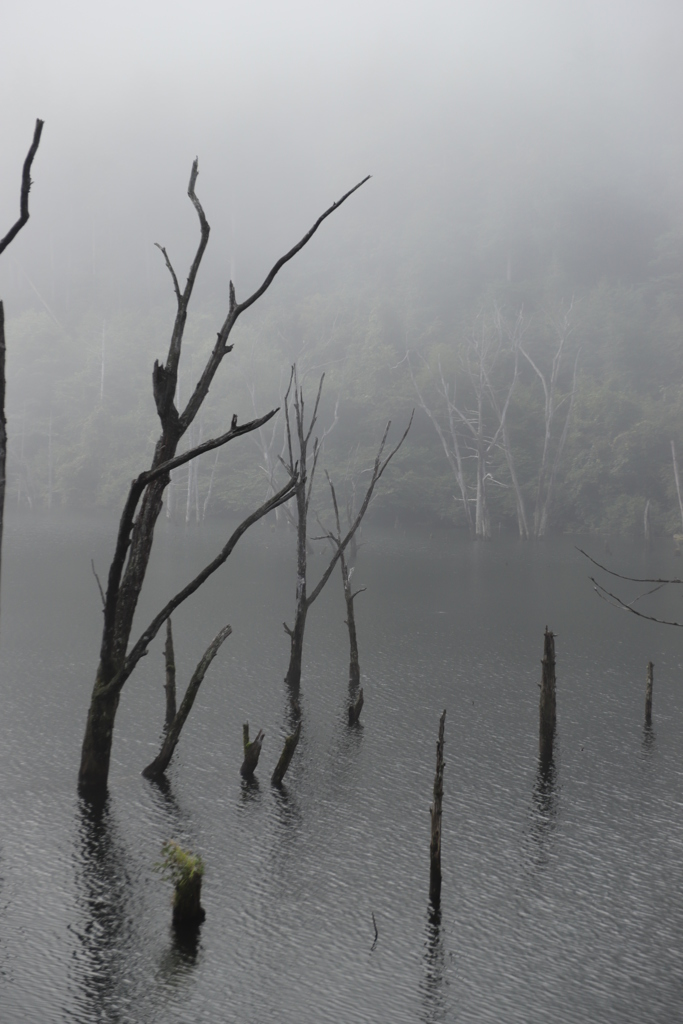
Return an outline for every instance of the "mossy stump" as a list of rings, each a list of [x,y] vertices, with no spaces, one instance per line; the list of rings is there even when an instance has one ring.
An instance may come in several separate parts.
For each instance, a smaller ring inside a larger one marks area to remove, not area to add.
[[[168,878],[174,883],[173,911],[172,920],[175,928],[181,930],[197,928],[205,919],[206,914],[201,904],[201,889],[204,866],[200,856],[185,850],[175,841],[167,841],[162,848],[162,862],[157,866],[162,872],[164,877]]]

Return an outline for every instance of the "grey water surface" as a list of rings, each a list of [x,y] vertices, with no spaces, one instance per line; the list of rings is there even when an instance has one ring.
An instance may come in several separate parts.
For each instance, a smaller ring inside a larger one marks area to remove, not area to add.
[[[366,530],[353,581],[368,588],[357,600],[365,705],[360,729],[346,728],[347,656],[341,585],[336,577],[311,613],[302,689],[303,737],[281,792],[269,783],[288,720],[283,680],[288,644],[281,624],[293,611],[295,582],[292,537],[258,525],[202,593],[174,618],[180,688],[211,638],[228,621],[234,630],[206,677],[163,790],[141,779],[140,771],[154,755],[163,718],[162,637],[125,688],[116,729],[109,803],[100,818],[78,804],[75,785],[80,743],[97,656],[101,610],[90,557],[104,580],[114,531],[111,521],[11,520],[6,529],[0,638],[0,1021],[5,1022],[318,1024],[324,1022],[669,1022],[679,1019],[683,1002],[683,634],[612,609],[592,592],[590,567],[569,539],[523,546],[511,538],[480,546],[452,534]],[[161,523],[149,588],[140,608],[139,627],[224,541],[228,529],[218,524],[188,529]],[[153,869],[167,837],[200,852],[206,864],[203,900],[208,915],[195,943],[175,940],[170,927],[170,888]],[[442,916],[431,918],[427,902],[429,815],[438,715],[446,707]],[[545,624],[558,634],[558,736],[554,767],[544,776],[537,764],[538,685]],[[649,553],[613,542],[612,565],[645,576],[681,571],[667,545]],[[258,782],[248,787],[239,777],[242,722],[266,731]],[[655,595],[652,610],[683,621],[683,592]],[[645,668],[655,661],[654,726],[644,730]]]

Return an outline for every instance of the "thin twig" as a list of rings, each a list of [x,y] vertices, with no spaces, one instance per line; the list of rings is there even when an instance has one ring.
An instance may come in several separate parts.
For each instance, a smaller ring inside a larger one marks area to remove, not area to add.
[[[683,628],[683,624],[675,621],[661,619],[644,613],[637,610],[630,605],[623,602],[620,598],[609,591],[600,584],[592,577],[590,578],[599,597],[605,595],[610,598],[621,608],[647,620],[662,624]]]
[[[93,574],[97,582],[101,598],[103,610],[104,610],[106,602],[105,601],[105,597],[101,583],[97,573],[95,569],[94,561],[91,557],[91,566]]]
[[[683,580],[678,578],[663,579],[659,578],[639,578],[623,575],[609,569],[605,566],[598,562],[583,550],[577,546],[575,549],[585,556],[595,565],[602,570],[613,576],[627,581],[641,583],[670,584],[682,584]]]

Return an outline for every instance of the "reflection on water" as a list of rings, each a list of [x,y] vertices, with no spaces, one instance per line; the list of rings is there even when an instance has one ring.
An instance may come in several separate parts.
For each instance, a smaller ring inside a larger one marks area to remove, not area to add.
[[[98,807],[81,800],[79,804],[79,825],[76,867],[77,881],[77,902],[82,915],[82,922],[76,932],[80,948],[75,957],[77,968],[76,983],[80,991],[83,1020],[96,1019],[105,1013],[112,1022],[121,1021],[126,992],[126,951],[134,939],[134,929],[131,917],[131,878],[126,867],[125,851],[111,818],[109,801]]]
[[[532,817],[529,833],[533,846],[532,861],[537,868],[547,867],[552,852],[553,838],[557,825],[559,805],[559,797],[557,785],[557,775],[554,758],[547,760],[539,758],[532,796]]]
[[[421,983],[422,1008],[421,1019],[425,1024],[434,1024],[441,1021],[447,1020],[448,1004],[445,991],[446,979],[446,957],[441,926],[441,911],[430,907],[427,919],[424,958],[424,974]]]
[[[642,754],[645,760],[648,761],[652,758],[655,750],[655,744],[656,734],[651,723],[645,723],[642,734],[641,745]]]
[[[185,984],[196,967],[201,949],[201,928],[179,929],[169,927],[169,944],[159,957],[157,978],[163,988],[174,988]]]

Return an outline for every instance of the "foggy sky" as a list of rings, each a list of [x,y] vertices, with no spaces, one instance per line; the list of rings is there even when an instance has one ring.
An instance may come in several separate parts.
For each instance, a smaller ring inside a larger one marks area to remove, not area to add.
[[[679,54],[683,14],[681,3],[586,2],[335,2],[123,2],[106,5],[76,0],[42,0],[4,5],[0,36],[0,229],[4,231],[17,215],[20,171],[37,116],[47,122],[33,173],[30,222],[0,262],[0,295],[8,306],[36,301],[34,289],[58,303],[69,279],[97,268],[123,296],[144,278],[150,294],[169,287],[154,241],[165,244],[184,277],[197,224],[185,194],[192,158],[200,158],[199,194],[212,227],[204,287],[219,287],[234,273],[240,298],[255,287],[276,258],[293,244],[326,206],[369,172],[374,178],[325,228],[303,259],[301,274],[339,252],[339,261],[353,260],[355,247],[366,246],[380,263],[403,236],[426,252],[442,245],[474,187],[482,187],[493,203],[511,203],[518,188],[541,192],[545,182],[564,175],[569,183],[615,183],[630,193],[671,187],[681,166],[680,98],[683,73]]]

